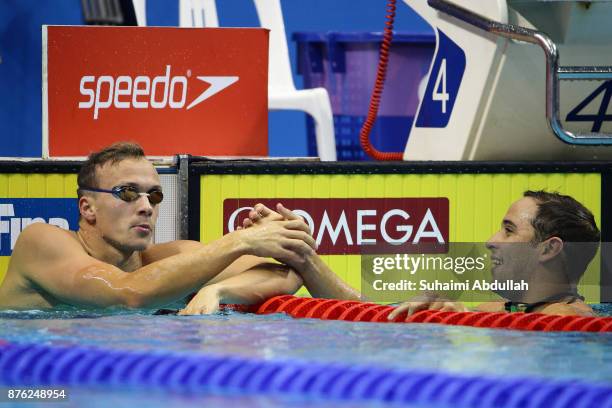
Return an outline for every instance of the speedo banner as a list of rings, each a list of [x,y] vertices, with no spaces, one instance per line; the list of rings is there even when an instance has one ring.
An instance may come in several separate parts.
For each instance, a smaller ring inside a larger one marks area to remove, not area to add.
[[[384,173],[388,167],[372,165],[366,169],[351,165],[321,166],[322,170],[333,174],[317,174],[317,164],[287,165],[271,162],[256,168],[252,165],[225,164],[194,165],[200,175],[199,237],[204,242],[209,242],[233,231],[248,215],[249,211],[258,201],[273,209],[278,201],[302,216],[308,224],[319,247],[317,251],[332,270],[355,288],[365,290],[360,274],[365,264],[385,257],[393,259],[407,247],[422,244],[442,244],[443,251],[437,251],[440,260],[479,242],[481,246],[500,231],[505,215],[512,204],[521,199],[526,190],[557,192],[571,196],[591,211],[599,228],[605,231],[602,198],[603,175],[597,172],[486,173],[487,166],[473,170],[468,166],[462,172],[439,174],[402,174],[403,169],[413,171],[413,164],[397,164],[394,168],[395,174]],[[580,291],[589,301],[598,302],[600,298],[600,283],[601,266],[599,257],[594,258],[581,280]],[[491,266],[490,252],[484,249],[486,269]],[[432,164],[428,171],[436,171],[437,167]],[[407,258],[420,257],[416,254]]]
[[[267,156],[267,120],[268,30],[256,28],[211,28],[43,26],[43,154],[53,157],[82,156],[120,140],[131,140],[141,143],[148,155],[161,156],[188,153],[196,155],[247,156]]]

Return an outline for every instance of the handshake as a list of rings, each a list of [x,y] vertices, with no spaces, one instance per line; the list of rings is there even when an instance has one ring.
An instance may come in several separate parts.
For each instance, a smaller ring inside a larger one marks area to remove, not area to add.
[[[297,215],[279,203],[275,211],[262,204],[256,204],[242,224],[235,232],[241,245],[243,245],[247,254],[274,259],[297,269],[301,269],[304,264],[314,256],[317,249],[317,245],[308,226],[302,217]]]
[[[308,225],[304,219],[278,203],[275,211],[260,203],[255,205],[237,229],[230,234],[244,255],[252,255],[265,258],[272,258],[292,268],[313,297],[349,300],[361,300],[361,294],[336,275],[321,259],[316,253],[317,245]],[[219,304],[222,300],[227,300],[227,296],[222,296],[221,292],[226,292],[231,285],[221,282],[201,289],[180,314],[193,314],[210,313],[218,310]],[[426,309],[463,311],[467,309],[461,304],[429,297],[422,299],[414,299],[400,305],[389,317],[390,321],[406,310],[409,315],[419,310]],[[254,291],[253,282],[244,281],[240,286],[244,287],[246,292]],[[270,290],[268,296],[278,295],[284,291]],[[292,292],[296,289],[287,291]]]

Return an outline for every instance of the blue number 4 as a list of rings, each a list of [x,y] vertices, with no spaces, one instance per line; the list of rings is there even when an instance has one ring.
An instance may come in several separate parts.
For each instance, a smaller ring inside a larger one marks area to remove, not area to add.
[[[600,132],[603,122],[612,121],[612,115],[606,115],[607,111],[612,94],[612,81],[606,81],[572,110],[568,114],[565,121],[572,122],[593,122],[591,132]],[[594,100],[600,93],[603,93],[603,97],[597,114],[587,114],[581,115],[580,112]]]

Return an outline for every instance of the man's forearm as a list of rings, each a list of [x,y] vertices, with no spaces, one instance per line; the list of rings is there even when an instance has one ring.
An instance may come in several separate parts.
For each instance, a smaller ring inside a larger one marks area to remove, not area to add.
[[[193,315],[213,313],[218,310],[220,303],[247,304],[259,304],[271,297],[286,294],[293,294],[302,284],[302,279],[291,269],[283,265],[267,263],[258,265],[241,273],[203,287],[189,302],[184,309],[179,312],[180,315]]]
[[[298,272],[304,281],[304,285],[313,297],[347,300],[361,300],[361,294],[345,282],[330,269],[317,254],[308,258],[304,264],[296,268]]]
[[[128,274],[125,280],[128,287],[128,306],[137,307],[153,307],[166,304],[191,293],[203,286],[211,279],[226,268],[239,257],[248,253],[247,249],[242,245],[235,235],[229,234],[192,252],[175,255],[150,264]]]
[[[289,268],[283,265],[270,263],[266,264],[262,264],[240,274],[219,282],[214,285],[217,286],[221,300],[225,303],[252,304],[258,304],[274,296],[289,294],[295,293],[302,285],[302,279],[294,272]]]

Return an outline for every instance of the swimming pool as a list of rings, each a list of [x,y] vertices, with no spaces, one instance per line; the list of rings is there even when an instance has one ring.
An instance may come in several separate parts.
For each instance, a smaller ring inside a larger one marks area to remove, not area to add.
[[[231,312],[210,316],[179,317],[175,316],[153,316],[147,311],[130,312],[122,311],[94,312],[83,310],[61,310],[50,312],[0,312],[0,338],[12,343],[31,343],[55,346],[91,346],[115,350],[130,350],[136,352],[168,352],[183,355],[203,354],[210,355],[228,355],[271,362],[296,360],[313,364],[330,363],[354,366],[369,366],[392,370],[406,370],[499,378],[525,377],[558,381],[576,381],[609,386],[612,382],[612,335],[608,333],[557,332],[553,333],[488,329],[430,324],[386,324],[296,319],[280,314],[264,316]],[[135,406],[217,406],[231,404],[236,407],[331,406],[329,401],[262,397],[247,395],[215,393],[193,397],[160,391],[149,391],[115,388],[111,390],[71,388],[70,400],[61,406]],[[375,404],[333,402],[339,406],[379,406]],[[608,314],[612,310],[609,306],[600,306],[599,311]]]

